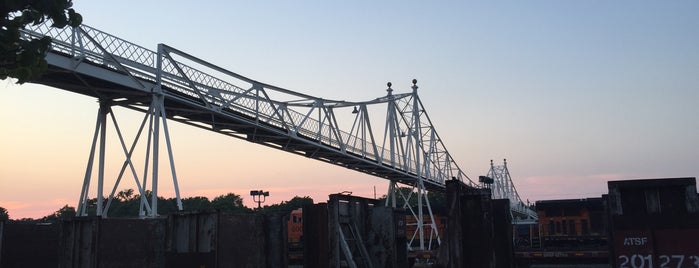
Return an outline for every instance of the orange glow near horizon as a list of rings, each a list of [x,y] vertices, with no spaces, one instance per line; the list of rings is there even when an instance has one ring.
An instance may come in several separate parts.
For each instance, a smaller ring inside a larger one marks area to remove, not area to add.
[[[323,100],[346,100],[348,105],[387,97],[387,81],[394,95],[412,92],[412,78],[418,79],[419,102],[455,164],[473,180],[488,173],[490,159],[507,159],[512,179],[522,200],[528,201],[593,197],[606,193],[608,180],[699,176],[699,63],[699,15],[699,1],[635,2],[631,10],[626,2],[606,1],[602,9],[597,2],[579,1],[524,2],[458,1],[437,5],[424,1],[374,1],[369,4],[353,1],[281,2],[274,8],[262,1],[210,1],[205,5],[128,1],[74,1],[76,11],[83,15],[85,24],[154,52],[161,43],[250,79]],[[67,205],[76,207],[85,175],[99,107],[98,99],[56,88],[30,83],[19,85],[10,79],[0,81],[0,207],[8,208],[11,218],[41,218]],[[328,195],[345,191],[365,197],[383,196],[389,183],[383,179],[200,128],[168,121],[177,178],[182,197],[204,196],[210,199],[232,192],[241,196],[248,207],[256,207],[248,191],[263,190],[271,192],[265,206],[298,197],[307,196],[324,203]],[[110,118],[107,127],[104,196],[109,195],[126,158]],[[144,176],[147,135],[142,135],[131,158],[136,175],[128,167],[116,190],[135,189]],[[120,107],[112,107],[127,148],[131,146],[145,114]],[[165,140],[160,139],[159,196],[175,197]],[[385,132],[387,106],[369,105],[371,130],[379,145]],[[338,126],[351,128],[354,121],[350,109],[332,108]],[[247,89],[250,85],[209,66],[202,70]],[[97,165],[95,161],[89,195],[97,196]],[[207,14],[207,19],[182,20],[193,14]],[[233,24],[242,21],[256,21],[264,17],[264,23]],[[113,12],[126,6],[139,6],[126,12]],[[152,17],[155,11],[171,16]],[[415,109],[407,107],[400,112],[407,114]],[[128,54],[128,47],[114,46]],[[153,169],[149,167],[148,190]]]

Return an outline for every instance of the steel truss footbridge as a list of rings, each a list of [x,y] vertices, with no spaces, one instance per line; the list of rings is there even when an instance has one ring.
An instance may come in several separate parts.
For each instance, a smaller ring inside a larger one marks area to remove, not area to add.
[[[424,230],[429,228],[431,237],[438,236],[426,191],[444,191],[446,180],[458,180],[472,187],[480,187],[467,176],[452,158],[436,131],[418,95],[417,80],[412,80],[412,90],[407,93],[394,93],[389,82],[386,95],[372,100],[355,102],[323,99],[256,81],[225,69],[163,44],[153,51],[88,26],[61,29],[51,28],[49,22],[23,30],[23,38],[40,38],[47,35],[53,39],[51,49],[46,58],[49,65],[48,71],[34,82],[97,98],[100,102],[92,143],[78,205],[78,215],[87,215],[93,173],[97,173],[96,199],[96,216],[106,217],[118,186],[125,174],[130,171],[141,197],[140,216],[158,217],[159,152],[163,137],[179,210],[182,206],[168,128],[168,119],[351,169],[389,180],[387,204],[395,204],[396,198],[417,199],[417,207],[409,209],[415,217],[418,227],[413,239],[420,239],[420,249],[426,249]],[[109,121],[113,125],[124,153],[124,162],[109,195],[105,200],[105,146]],[[128,147],[112,110],[115,105],[145,113],[134,140]],[[146,140],[145,161],[142,171],[138,171],[132,158],[137,144],[142,138]],[[408,193],[399,192],[397,184],[410,185],[413,190]]]
[[[491,159],[490,164],[490,168],[486,177],[486,178],[491,179],[485,183],[482,179],[481,182],[483,187],[491,189],[492,197],[494,199],[509,199],[510,203],[510,208],[512,219],[515,224],[534,224],[538,218],[537,213],[531,209],[530,204],[525,204],[521,199],[512,180],[507,164],[507,160],[505,158],[502,165],[495,165]]]

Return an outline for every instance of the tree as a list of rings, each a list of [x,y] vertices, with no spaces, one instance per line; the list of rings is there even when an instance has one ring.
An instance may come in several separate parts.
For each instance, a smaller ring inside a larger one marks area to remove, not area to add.
[[[269,206],[265,206],[263,209],[264,212],[276,212],[289,213],[296,209],[301,208],[305,205],[313,205],[313,199],[307,196],[301,197],[296,196],[288,201],[284,201],[278,204],[274,204]]]
[[[132,189],[126,189],[119,191],[116,196],[117,199],[124,202],[134,199],[134,190]]]
[[[76,214],[76,212],[75,208],[68,205],[65,205],[65,206],[53,213],[53,214],[44,217],[39,221],[46,222],[57,222],[61,220],[66,220],[74,218]]]
[[[227,212],[249,212],[249,209],[243,205],[243,199],[239,195],[231,193],[227,193],[229,194],[219,196],[213,199],[211,203],[212,207],[217,210]]]
[[[205,197],[198,196],[194,197],[184,198],[182,200],[183,209],[186,211],[205,211],[212,210],[213,208],[211,202]]]
[[[0,221],[9,221],[9,214],[6,208],[0,207]]]
[[[24,39],[20,38],[20,30],[31,24],[37,25],[49,20],[53,21],[51,27],[62,28],[66,26],[77,27],[82,23],[82,16],[72,8],[72,0],[3,0],[0,10],[4,16],[0,19],[0,79],[5,79],[9,77],[18,79],[17,83],[22,84],[30,80],[38,78],[48,67],[45,57],[49,49],[52,39],[48,37]]]

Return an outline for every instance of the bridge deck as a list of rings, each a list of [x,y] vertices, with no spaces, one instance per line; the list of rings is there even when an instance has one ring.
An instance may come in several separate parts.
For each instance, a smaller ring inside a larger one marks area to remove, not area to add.
[[[164,103],[168,119],[216,132],[222,134],[290,152],[296,154],[333,164],[375,176],[412,186],[416,185],[416,175],[399,169],[378,164],[376,160],[367,158],[352,152],[340,150],[318,140],[298,134],[292,135],[285,129],[260,121],[253,117],[235,111],[231,109],[223,109],[219,112],[201,108],[206,105],[196,98],[162,86],[165,97]],[[151,101],[152,93],[114,82],[73,71],[68,71],[61,63],[71,61],[70,56],[52,51],[48,57],[50,65],[48,70],[40,79],[33,82],[96,98],[100,100],[109,100],[111,104],[142,112],[147,112]],[[119,75],[124,79],[128,79],[128,74],[88,62],[83,62],[93,68],[97,68]],[[444,185],[425,180],[425,187],[431,191],[444,191]],[[155,81],[138,78],[142,84],[155,85]]]

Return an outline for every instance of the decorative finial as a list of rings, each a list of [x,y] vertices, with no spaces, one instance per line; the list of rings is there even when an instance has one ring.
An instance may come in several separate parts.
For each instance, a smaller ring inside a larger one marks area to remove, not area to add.
[[[391,82],[387,82],[388,90],[387,88],[388,95],[391,95],[393,90],[392,91],[391,85],[392,87],[392,83]]]
[[[503,163],[506,165],[507,164],[507,160],[505,159],[503,159]]]
[[[413,79],[412,81],[413,85],[416,85],[417,83],[417,79]]]

